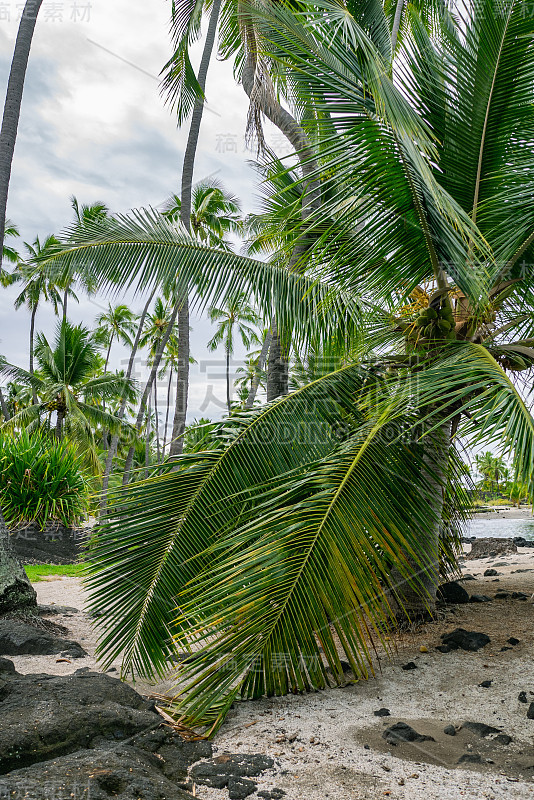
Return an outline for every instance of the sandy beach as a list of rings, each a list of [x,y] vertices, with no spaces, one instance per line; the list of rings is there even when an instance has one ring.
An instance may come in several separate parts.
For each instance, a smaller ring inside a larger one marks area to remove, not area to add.
[[[519,548],[518,554],[463,562],[463,572],[475,578],[461,583],[472,594],[486,594],[493,602],[449,606],[439,613],[437,620],[414,632],[395,636],[392,660],[379,651],[375,677],[354,684],[349,672],[345,688],[327,689],[310,695],[275,698],[237,704],[214,740],[215,753],[262,753],[275,758],[275,768],[258,779],[258,791],[281,788],[288,800],[372,800],[384,796],[397,800],[500,799],[524,800],[534,795],[534,720],[526,718],[527,706],[518,699],[524,691],[529,702],[534,701],[534,606],[528,600],[495,599],[496,591],[534,593],[534,548]],[[50,618],[69,629],[69,636],[79,641],[90,654],[84,659],[66,660],[51,656],[20,656],[12,658],[19,672],[69,674],[82,666],[100,670],[94,657],[97,636],[85,611],[86,596],[78,578],[51,579],[35,584],[40,602],[79,609]],[[488,634],[492,642],[477,652],[455,651],[445,654],[436,650],[442,635],[459,627]],[[387,727],[400,721],[408,723],[420,733],[436,740],[390,746],[381,736]],[[497,743],[494,735],[484,740],[470,732],[465,722],[484,723],[513,738],[507,746]],[[228,791],[195,786],[196,797],[206,800],[227,800]],[[134,688],[143,693],[171,691],[172,675],[154,687],[138,681]],[[480,756],[480,762],[456,764],[463,753]],[[445,726],[455,726],[456,736],[444,735]],[[386,708],[390,716],[377,717],[374,712]],[[499,574],[485,577],[483,573],[492,567]],[[506,643],[511,637],[519,641],[515,646]],[[411,661],[415,669],[401,669]],[[111,674],[121,666],[115,662]]]

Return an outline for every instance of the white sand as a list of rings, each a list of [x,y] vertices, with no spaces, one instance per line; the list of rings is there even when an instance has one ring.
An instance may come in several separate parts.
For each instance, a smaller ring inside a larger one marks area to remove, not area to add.
[[[286,791],[287,800],[374,800],[383,796],[396,800],[452,800],[465,799],[534,800],[534,781],[510,781],[505,774],[478,772],[474,770],[402,760],[391,753],[365,749],[366,735],[373,736],[398,719],[416,722],[431,719],[443,725],[473,720],[501,727],[515,739],[509,750],[526,745],[532,749],[532,763],[534,767],[534,721],[526,718],[527,706],[518,702],[519,691],[534,691],[534,605],[515,601],[495,601],[489,604],[458,606],[453,614],[418,633],[399,637],[397,653],[376,678],[341,689],[332,689],[305,696],[294,696],[237,704],[214,741],[216,752],[264,753],[275,758],[275,769],[258,780],[260,789],[277,787]],[[534,572],[512,573],[518,569],[534,569],[534,549],[523,549],[516,555],[466,562],[465,571],[480,575],[495,563],[509,562],[510,566],[498,567],[499,583],[485,577],[463,584],[470,592],[491,594],[500,589],[519,589],[530,593],[534,591]],[[13,658],[18,671],[67,674],[80,667],[98,668],[94,659],[95,636],[84,613],[54,619],[71,628],[72,634],[90,653],[89,658],[59,664],[55,657],[22,656]],[[492,643],[476,654],[460,651],[442,654],[435,650],[441,632],[463,627],[490,633]],[[39,602],[84,608],[85,597],[78,579],[66,578],[36,584]],[[228,800],[228,791],[196,787],[196,797],[206,800]],[[516,636],[522,643],[508,652],[499,652],[509,636]],[[391,718],[375,718],[372,712],[383,706],[391,710]],[[412,659],[419,668],[405,673],[399,666]],[[477,686],[483,679],[494,680],[490,690]],[[418,647],[425,644],[430,652],[421,654]],[[420,753],[423,758],[427,744],[423,742]],[[144,692],[144,685],[138,683],[135,688]]]

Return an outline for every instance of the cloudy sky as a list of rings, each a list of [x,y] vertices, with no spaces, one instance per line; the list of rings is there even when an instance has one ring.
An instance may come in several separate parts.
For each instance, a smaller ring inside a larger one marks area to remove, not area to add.
[[[105,202],[114,212],[145,206],[159,206],[170,194],[179,191],[182,159],[189,127],[179,129],[159,93],[158,75],[170,53],[169,24],[170,0],[144,2],[92,0],[89,4],[81,0],[44,1],[38,21],[28,70],[10,188],[8,215],[18,226],[25,241],[61,231],[72,219],[69,198],[74,194],[81,203]],[[257,190],[244,140],[247,103],[242,87],[236,85],[230,64],[213,60],[207,84],[208,105],[203,122],[194,180],[215,174],[242,202],[245,212],[254,209]],[[206,402],[210,395],[224,402],[223,362],[205,349],[212,328],[206,320],[193,319],[192,351],[199,364],[192,368],[190,416],[220,417],[221,407],[213,400]],[[27,366],[29,312],[13,310],[14,289],[3,290],[0,305],[0,351],[10,362]],[[4,97],[22,1],[4,0],[0,3],[0,91]],[[97,313],[107,304],[107,297],[99,296],[72,306],[69,315],[73,321],[91,325]],[[38,314],[37,329],[52,335],[55,323],[52,309],[44,305]],[[113,356],[116,368],[125,362],[126,353],[117,348]],[[142,305],[142,297],[125,299],[137,311]],[[271,143],[283,146],[271,130]]]

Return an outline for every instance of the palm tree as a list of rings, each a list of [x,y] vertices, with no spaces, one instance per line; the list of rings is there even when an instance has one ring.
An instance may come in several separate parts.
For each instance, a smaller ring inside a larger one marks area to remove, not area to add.
[[[104,370],[106,374],[112,346],[114,341],[120,342],[132,348],[132,337],[135,333],[136,327],[135,323],[136,319],[136,315],[124,304],[118,304],[114,306],[109,302],[107,311],[99,313],[96,318],[96,323],[103,342],[105,342],[107,346]]]
[[[248,347],[253,343],[259,343],[259,338],[253,326],[258,324],[259,318],[253,307],[249,304],[247,294],[241,293],[228,300],[224,307],[212,306],[209,310],[210,321],[217,324],[217,331],[207,344],[209,350],[215,351],[222,343],[225,349],[226,363],[226,389],[228,413],[231,414],[231,399],[230,360],[234,350],[235,336],[236,330],[244,347]]]
[[[227,420],[216,429],[226,447],[181,460],[179,470],[119,495],[101,534],[91,586],[92,606],[106,614],[100,651],[109,659],[125,651],[125,667],[147,674],[164,669],[173,646],[167,636],[172,623],[176,646],[193,645],[201,655],[182,667],[181,716],[190,723],[210,722],[215,728],[238,695],[245,698],[325,686],[327,665],[339,681],[343,679],[337,649],[340,644],[355,672],[366,675],[370,629],[380,638],[396,613],[386,588],[410,614],[433,606],[440,548],[464,492],[454,442],[458,431],[478,444],[499,439],[505,452],[515,451],[516,479],[530,480],[534,458],[534,420],[512,378],[534,364],[533,274],[525,266],[534,256],[531,227],[533,136],[529,111],[533,98],[530,25],[518,0],[508,0],[506,12],[489,2],[466,10],[461,36],[437,23],[431,37],[411,6],[413,35],[399,45],[399,90],[389,80],[390,66],[370,40],[364,24],[338,4],[323,3],[322,13],[297,18],[280,5],[260,14],[270,45],[312,114],[323,120],[328,149],[321,169],[326,198],[320,211],[325,227],[308,255],[315,281],[298,303],[293,273],[220,251],[200,251],[149,213],[119,220],[102,237],[70,249],[61,258],[96,258],[104,270],[107,255],[136,244],[139,253],[128,269],[140,282],[169,273],[180,257],[180,278],[221,293],[225,285],[249,287],[262,305],[282,295],[303,326],[309,323],[310,297],[324,290],[322,311],[333,297],[357,296],[366,334],[351,363],[246,416]],[[306,274],[297,276],[301,291],[310,284]],[[399,591],[394,575],[410,585]],[[143,576],[132,588],[129,575]],[[126,607],[132,624],[123,626]],[[174,611],[180,594],[180,617]]]
[[[509,470],[503,457],[494,456],[492,452],[489,451],[475,456],[477,469],[482,477],[482,487],[486,488],[490,487],[493,492],[500,492],[500,483],[509,479]]]
[[[167,306],[161,298],[157,298],[155,303],[154,312],[146,315],[146,322],[138,340],[140,346],[150,345],[150,351],[148,363],[152,366],[140,401],[139,408],[135,423],[135,432],[140,433],[147,410],[147,404],[153,390],[157,391],[157,376],[163,354],[170,338],[174,331],[174,324],[176,320],[176,304],[173,310]],[[123,479],[123,486],[130,481],[133,461],[135,453],[135,442],[133,442],[128,451],[124,466]],[[157,417],[157,396],[156,398],[156,419]]]
[[[2,126],[0,130],[0,270],[2,265],[6,220],[7,202],[12,163],[16,141],[28,60],[35,27],[42,0],[27,0],[22,13],[9,76],[3,115]]]
[[[179,216],[181,223],[189,233],[194,169],[204,107],[207,75],[215,41],[222,0],[213,0],[200,64],[196,77],[189,58],[189,43],[200,35],[203,5],[197,6],[193,14],[182,15],[174,3],[172,9],[173,37],[176,49],[172,59],[167,65],[166,88],[169,99],[175,107],[180,125],[192,111],[190,127],[182,167]],[[189,287],[184,286],[182,293],[177,297],[173,316],[169,322],[168,335],[170,336],[177,316],[180,354],[177,372],[177,386],[171,455],[181,453],[186,422],[189,385],[190,341]]]
[[[35,352],[38,368],[34,374],[13,365],[6,364],[1,367],[2,373],[23,385],[30,386],[39,400],[14,414],[6,425],[11,429],[21,426],[47,426],[55,416],[54,432],[59,440],[66,436],[74,442],[96,474],[101,473],[94,433],[96,428],[100,426],[116,432],[120,428],[121,420],[98,407],[98,401],[111,400],[126,394],[133,398],[135,392],[133,383],[114,373],[101,374],[98,347],[91,332],[82,326],[74,326],[67,322],[59,322],[57,328],[54,342],[52,346],[43,334],[38,334]]]
[[[192,235],[200,241],[216,247],[224,246],[230,247],[225,237],[229,234],[240,234],[243,228],[241,217],[241,207],[238,199],[226,191],[221,182],[215,179],[209,179],[198,182],[192,189],[192,202],[190,214],[190,228]],[[174,194],[167,202],[163,214],[174,221],[180,219],[182,205],[180,198]]]
[[[71,229],[71,235],[75,237],[77,231],[84,231],[96,222],[103,224],[109,213],[107,205],[98,201],[92,204],[80,204],[76,197],[72,196],[70,200],[71,207],[74,213],[74,223]],[[78,299],[74,291],[75,283],[80,283],[85,292],[90,295],[96,290],[96,280],[90,269],[82,272],[74,267],[55,279],[63,290],[63,321],[67,321],[67,307],[69,295],[77,301]]]
[[[167,203],[163,213],[169,219],[176,222],[179,218],[183,225],[187,213],[187,230],[191,232],[198,241],[219,247],[230,248],[224,237],[230,233],[239,233],[242,228],[240,217],[240,205],[238,199],[226,191],[223,185],[217,180],[211,179],[200,182],[188,190],[189,196],[187,209],[183,204],[181,199],[176,195],[172,196]],[[180,345],[175,408],[170,455],[175,456],[182,452],[186,418],[189,375],[190,352],[189,343],[189,326],[185,332],[185,321],[189,319],[188,305],[186,310],[181,311],[178,324],[178,340],[187,335],[187,345]],[[182,362],[182,353],[189,360],[186,367]],[[182,181],[182,195],[185,188]]]
[[[155,303],[154,312],[148,315],[144,332],[141,339],[141,346],[149,345],[149,363],[154,361],[156,354],[160,350],[162,341],[165,337],[171,314],[171,311],[161,298],[158,297]],[[158,386],[155,374],[153,382],[155,424],[156,445],[158,464],[161,459],[159,432],[159,417],[157,392]],[[167,341],[162,357],[162,359],[171,342],[176,346],[177,340],[176,333],[173,331]],[[150,398],[147,413],[147,443],[149,438],[151,411],[151,401]]]
[[[249,403],[249,397],[253,391],[255,395],[258,388],[265,388],[265,370],[258,370],[258,363],[261,350],[248,354],[244,361],[244,365],[236,368],[236,379],[234,383],[243,399],[242,404],[242,408],[252,407]]]
[[[58,306],[62,301],[56,285],[50,278],[47,271],[39,263],[31,263],[30,259],[40,259],[44,258],[59,246],[59,241],[51,234],[42,245],[38,236],[32,244],[24,243],[27,253],[27,260],[19,264],[12,274],[13,281],[21,282],[25,285],[14,301],[16,310],[24,304],[30,312],[29,372],[32,376],[34,371],[34,345],[35,319],[40,302],[43,300],[52,302],[56,315],[58,311]],[[33,403],[37,403],[37,396],[33,387]]]

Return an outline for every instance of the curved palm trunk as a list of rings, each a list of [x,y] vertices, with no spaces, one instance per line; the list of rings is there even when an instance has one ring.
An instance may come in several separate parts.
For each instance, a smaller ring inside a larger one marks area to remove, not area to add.
[[[0,386],[0,408],[2,412],[2,414],[4,418],[4,422],[9,420],[10,416],[8,408],[5,399],[2,388]]]
[[[172,386],[173,378],[173,366],[170,367],[170,372],[167,391],[167,400],[165,420],[165,424],[163,442],[162,450],[163,454],[163,459],[165,458],[167,442],[167,434],[168,428],[171,399]]]
[[[187,411],[189,380],[190,339],[189,332],[189,307],[188,296],[181,298],[178,319],[178,357],[176,398],[170,456],[182,454]],[[203,100],[197,100],[194,106],[182,170],[180,220],[189,232],[190,231],[193,173],[204,106]],[[221,5],[221,0],[213,0],[210,18],[197,78],[199,85],[204,93],[207,76],[214,45]]]
[[[402,16],[404,5],[404,0],[397,0],[397,2],[393,24],[392,29],[392,34],[391,38],[392,42],[392,53],[394,54],[397,42]]]
[[[43,0],[27,0],[21,18],[12,61],[5,102],[2,125],[0,132],[0,268],[2,263],[8,193],[13,158],[17,135],[25,79],[30,50],[38,14]]]
[[[154,382],[154,402],[155,422],[156,444],[157,458],[157,462],[161,463],[160,439],[159,436],[159,419],[157,397],[157,378]]]
[[[152,411],[151,402],[151,394],[148,400],[148,406],[146,418],[145,446],[145,479],[147,479],[149,475],[150,457],[150,446],[151,424],[151,415]]]
[[[270,349],[272,340],[272,332],[270,329],[266,335],[263,342],[262,348],[260,352],[249,392],[245,405],[245,410],[250,410],[253,406],[261,380],[261,373],[265,366]]]
[[[107,504],[107,496],[109,485],[109,480],[113,465],[113,459],[117,451],[119,439],[119,433],[113,435],[106,460],[103,478],[103,483],[99,511],[101,516],[105,512]],[[132,374],[134,365],[145,320],[151,303],[156,290],[154,289],[150,295],[146,303],[140,318],[138,327],[130,355],[129,361],[125,378],[130,379]],[[118,413],[118,418],[122,420],[125,414],[127,403],[126,395],[122,401]]]
[[[63,300],[62,307],[63,305],[63,315],[62,315],[64,324],[67,320],[67,313],[68,295],[69,287],[68,284],[64,291]]]
[[[114,337],[114,330],[111,336],[109,345],[107,350],[104,368],[104,375],[107,374],[107,370],[112,346]],[[105,451],[107,449],[108,439],[108,430],[103,426],[102,437],[102,446]],[[105,400],[103,400],[102,408],[104,412],[106,408]],[[66,302],[66,294],[63,301]],[[64,315],[64,321],[66,318]],[[65,311],[65,305],[64,308]]]
[[[56,435],[57,439],[61,441],[63,436],[63,430],[64,412],[58,410],[57,414],[56,425]]]
[[[135,424],[135,430],[138,435],[141,430],[147,403],[151,394],[152,388],[155,381],[163,353],[167,344],[175,324],[179,309],[179,307],[175,306],[167,327],[155,354],[151,371],[144,390]],[[127,485],[130,479],[130,475],[132,466],[135,447],[131,445],[128,452],[125,464],[122,485]]]
[[[229,416],[231,413],[231,400],[230,377],[230,353],[229,348],[226,348],[226,385],[227,405]]]
[[[311,144],[304,130],[295,119],[278,101],[274,92],[256,85],[256,69],[250,54],[243,68],[242,85],[249,99],[258,105],[261,111],[280,131],[288,140],[298,157],[303,180],[309,179],[303,191],[301,216],[304,223],[319,206],[321,201],[320,183],[317,177],[319,167]],[[281,338],[278,333],[276,320],[272,320],[271,328],[267,383],[267,399],[271,400],[288,392],[288,376],[289,366],[283,350]],[[287,266],[290,271],[298,267],[299,262],[307,248],[305,243],[297,240]],[[259,354],[257,378],[247,400],[246,408],[252,408],[259,386],[260,373],[265,363],[266,353],[262,362]]]
[[[30,375],[34,376],[34,342],[35,320],[37,309],[37,305],[32,309],[31,316],[30,326],[29,355],[29,371]],[[36,389],[32,386],[32,399],[33,405],[36,405],[38,401]]]
[[[391,572],[392,593],[399,607],[399,616],[408,616],[411,620],[434,614],[436,603],[436,595],[439,582],[439,567],[440,539],[450,443],[451,428],[450,421],[438,428],[426,437],[427,445],[427,454],[424,460],[427,469],[423,469],[423,478],[430,488],[427,504],[434,520],[433,524],[424,543],[420,543],[420,548],[416,559],[406,552],[406,559],[411,571],[411,578],[408,582],[396,569]]]

